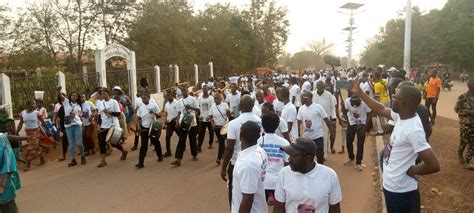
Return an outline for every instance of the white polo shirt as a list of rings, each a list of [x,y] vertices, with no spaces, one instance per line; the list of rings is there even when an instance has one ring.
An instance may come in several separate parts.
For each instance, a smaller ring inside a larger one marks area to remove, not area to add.
[[[335,97],[328,91],[324,90],[324,91],[320,96],[317,92],[317,90],[312,92],[313,96],[312,101],[322,106],[326,113],[326,114],[332,118],[336,118],[336,107],[337,101]]]
[[[231,212],[235,213],[239,212],[239,208],[242,200],[242,193],[249,194],[254,194],[254,199],[251,210],[252,213],[263,213],[268,211],[266,202],[264,185],[267,157],[265,150],[258,145],[255,145],[239,152],[239,157],[237,160],[233,171],[232,196]]]
[[[290,102],[288,102],[283,108],[282,110],[281,117],[283,119],[288,123],[288,122],[292,122],[292,127],[290,133],[289,131],[290,139],[291,140],[293,140],[297,138],[298,136],[297,114],[296,107]]]
[[[242,125],[243,124],[248,121],[253,121],[257,123],[261,128],[261,121],[260,117],[257,116],[251,112],[245,112],[247,113],[242,113],[239,117],[229,122],[228,130],[227,135],[227,139],[230,139],[235,140],[234,149],[234,151],[231,160],[231,164],[234,165],[237,159],[238,155],[241,150],[240,133],[240,129]]]
[[[392,134],[384,150],[383,171],[383,187],[387,190],[396,193],[403,193],[415,190],[418,188],[418,184],[416,180],[406,174],[407,170],[413,165],[414,165],[419,152],[431,148],[426,139],[422,123],[418,115],[409,119],[401,120],[398,113],[392,111],[391,116],[395,124]]]
[[[326,166],[322,165],[316,163],[315,167],[309,172],[305,174],[292,171],[289,166],[285,167],[280,171],[275,191],[275,199],[279,202],[285,203],[285,208],[286,212],[305,212],[301,209],[311,210],[308,212],[329,212],[329,206],[339,204],[342,200],[342,194],[338,178],[336,172],[332,169]]]
[[[316,139],[322,137],[323,137],[323,129],[322,124],[324,118],[327,118],[327,115],[321,105],[314,103],[312,103],[309,107],[305,105],[301,106],[298,113],[297,118],[298,120],[302,121],[304,128],[304,136],[309,138],[312,139]]]
[[[351,98],[347,98],[345,101],[345,109],[349,111],[348,112],[349,125],[355,125],[359,120],[362,124],[366,124],[367,117],[367,113],[372,111],[371,110],[365,103],[366,102],[361,101],[361,105],[357,107],[355,107],[351,106],[350,99]]]
[[[164,109],[167,114],[167,118],[166,118],[168,122],[171,122],[171,120],[177,117],[179,113],[178,104],[178,100],[174,99],[173,100],[171,103],[168,101],[165,102],[165,104]]]
[[[138,110],[137,116],[141,118],[141,125],[145,128],[149,128],[156,120],[156,116],[151,114],[150,112],[159,113],[160,113],[160,109],[156,103],[151,103],[150,101],[147,105],[143,104]]]
[[[266,152],[268,157],[268,160],[265,179],[264,184],[264,188],[274,190],[276,186],[276,183],[278,179],[278,175],[280,171],[284,166],[284,163],[287,162],[289,157],[284,151],[280,150],[280,146],[281,147],[289,145],[289,142],[283,138],[273,133],[265,133],[265,135],[259,138],[258,143]]]

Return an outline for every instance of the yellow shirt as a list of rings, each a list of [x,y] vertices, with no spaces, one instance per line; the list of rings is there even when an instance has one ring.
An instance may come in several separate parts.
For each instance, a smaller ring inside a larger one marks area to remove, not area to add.
[[[374,93],[379,95],[380,99],[380,102],[384,103],[389,102],[390,102],[390,98],[388,92],[388,83],[386,79],[382,79],[374,84]]]

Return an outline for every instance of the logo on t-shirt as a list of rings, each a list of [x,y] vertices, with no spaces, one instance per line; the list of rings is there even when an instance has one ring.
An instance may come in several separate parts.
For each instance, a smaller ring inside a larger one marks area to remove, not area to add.
[[[309,120],[305,119],[305,128],[306,126],[305,131],[309,131],[307,130],[311,129],[312,125],[312,120]]]
[[[388,165],[388,163],[392,149],[393,148],[392,141],[396,139],[394,138],[397,137],[393,135],[393,140],[391,137],[389,143],[386,144],[384,150],[384,165]]]

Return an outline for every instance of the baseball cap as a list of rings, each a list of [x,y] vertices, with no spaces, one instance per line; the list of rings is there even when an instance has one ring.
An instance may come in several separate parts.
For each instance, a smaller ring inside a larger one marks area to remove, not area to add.
[[[121,87],[117,86],[115,86],[111,89],[113,90],[117,90],[122,91]]]
[[[289,155],[292,156],[303,154],[315,155],[316,151],[316,144],[311,139],[304,137],[299,137],[293,142],[289,145],[279,148],[283,151]]]

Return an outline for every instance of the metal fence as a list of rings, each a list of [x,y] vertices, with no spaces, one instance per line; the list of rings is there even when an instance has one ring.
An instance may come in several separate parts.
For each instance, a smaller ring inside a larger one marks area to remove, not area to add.
[[[211,76],[211,74],[210,69],[211,69],[209,65],[200,65],[199,64],[198,69],[199,82],[203,82],[208,80]]]
[[[173,68],[171,67],[160,67],[160,74],[161,88],[163,89],[167,89],[172,87],[175,81],[175,72]],[[154,79],[153,80],[154,82]]]
[[[142,78],[144,78],[148,79],[148,83],[149,83],[148,87],[150,92],[155,92],[156,84],[155,80],[156,78],[156,73],[154,69],[155,68],[145,68],[141,69],[137,69],[137,73],[136,71],[137,77],[137,84],[139,89],[141,87],[140,82]]]
[[[48,103],[54,103],[57,99],[57,95],[56,91],[57,85],[57,80],[55,75],[46,75],[42,76],[15,77],[10,79],[11,93],[14,117],[17,117],[19,113],[27,107],[26,101],[35,99],[34,91],[44,91],[44,102],[46,108]]]
[[[196,84],[195,79],[195,70],[194,66],[181,66],[183,67],[179,67],[179,72],[180,82],[190,82],[191,85],[195,85]]]

